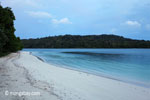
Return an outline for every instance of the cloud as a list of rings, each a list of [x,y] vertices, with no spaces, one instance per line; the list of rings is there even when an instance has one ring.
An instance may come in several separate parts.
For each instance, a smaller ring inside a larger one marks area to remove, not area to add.
[[[36,2],[38,1],[30,0],[25,0],[26,5],[28,5],[32,7],[38,7],[42,5]]]
[[[59,20],[56,19],[52,19],[52,23],[57,24],[72,24],[72,22],[70,22],[68,18],[63,18]]]
[[[46,12],[36,11],[38,12],[31,11],[26,12],[27,14],[33,17],[40,18],[52,18],[52,15],[50,13]]]
[[[49,18],[53,24],[72,24],[71,20],[70,22],[68,18],[63,18],[59,20],[54,18],[51,14],[47,12],[37,11],[27,11],[24,13],[26,13],[30,16],[35,18],[39,18],[41,19],[37,21],[40,23],[42,23],[42,19],[45,18]]]
[[[114,33],[118,30],[116,28],[112,28],[110,32],[113,33]]]
[[[131,20],[125,22],[125,24],[129,26],[140,27],[142,25],[137,21],[129,21]]]
[[[5,6],[9,6],[13,8],[24,7],[35,7],[33,8],[37,7],[35,8],[43,7],[39,2],[41,1],[39,0],[22,0],[24,1],[20,0],[6,0],[2,1],[2,4]]]

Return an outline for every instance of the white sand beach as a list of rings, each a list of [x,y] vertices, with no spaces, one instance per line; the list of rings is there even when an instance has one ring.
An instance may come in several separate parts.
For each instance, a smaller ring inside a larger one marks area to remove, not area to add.
[[[46,63],[40,60],[36,57],[32,55],[28,52],[22,52],[14,53],[2,58],[0,58],[0,100],[150,100],[150,88],[142,87],[127,83],[115,80],[97,76],[90,74],[85,73],[76,71],[54,66]],[[9,95],[11,94],[6,95],[5,93],[6,91],[13,92],[20,91],[20,92],[24,91],[31,92],[40,92],[40,95],[34,95],[30,96],[26,95],[18,96],[20,95]]]

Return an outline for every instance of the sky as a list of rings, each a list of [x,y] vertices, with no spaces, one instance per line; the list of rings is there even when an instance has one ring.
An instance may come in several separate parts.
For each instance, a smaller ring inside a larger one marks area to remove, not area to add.
[[[113,34],[123,36],[128,38],[139,39],[150,40],[150,0],[0,0],[2,6],[7,7],[11,7],[16,17],[15,24],[16,32],[14,33],[22,39],[32,38],[36,38],[50,36],[70,34],[75,35],[92,35],[109,34]]]

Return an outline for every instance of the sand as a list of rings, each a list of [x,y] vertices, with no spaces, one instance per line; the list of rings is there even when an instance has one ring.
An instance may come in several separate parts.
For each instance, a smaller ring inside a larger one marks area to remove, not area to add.
[[[20,52],[11,54],[6,57],[0,58],[0,97],[2,97],[2,100],[150,100],[150,88],[143,87],[132,84],[127,83],[115,80],[86,73],[76,71],[63,68],[54,66],[46,63],[42,61],[28,52],[24,52],[22,51]],[[40,96],[38,95],[27,96],[23,95],[24,96],[19,96],[5,95],[6,90],[7,91],[31,91],[40,92]],[[19,99],[14,99],[14,98],[18,98]]]

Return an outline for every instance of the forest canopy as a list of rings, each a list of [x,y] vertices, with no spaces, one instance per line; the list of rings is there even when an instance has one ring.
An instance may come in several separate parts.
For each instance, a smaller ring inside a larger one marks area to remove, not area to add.
[[[32,39],[23,39],[22,42],[25,48],[150,48],[150,41],[141,40],[137,40],[121,37],[123,36],[112,35],[108,35],[104,34],[102,35],[84,35],[86,36],[75,35],[53,36],[46,37],[42,38]]]
[[[15,17],[11,9],[11,8],[8,7],[4,8],[0,5],[0,56],[2,56],[11,52],[15,52],[22,49],[23,47],[23,45],[21,43],[20,38],[15,36],[14,31],[15,33],[14,23]]]

